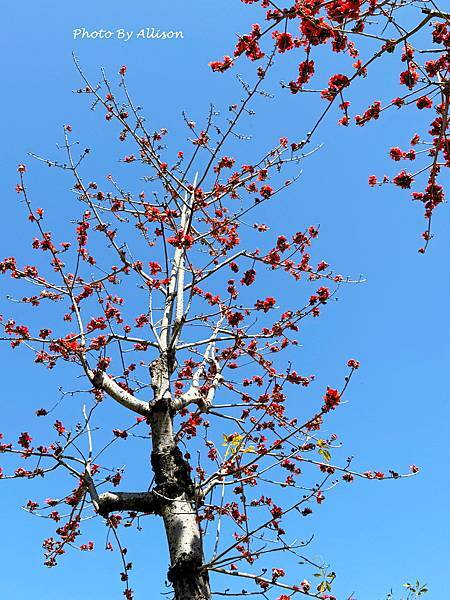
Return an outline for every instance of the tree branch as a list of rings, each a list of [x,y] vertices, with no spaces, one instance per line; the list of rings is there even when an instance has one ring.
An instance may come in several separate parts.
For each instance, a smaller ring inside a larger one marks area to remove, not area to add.
[[[148,403],[138,399],[130,393],[122,388],[110,377],[102,371],[98,371],[95,373],[88,369],[88,376],[95,388],[103,390],[111,397],[123,406],[136,413],[146,417],[150,417],[150,408]]]
[[[111,512],[120,511],[131,511],[155,514],[160,514],[161,499],[153,492],[106,492],[98,495],[98,513],[102,516],[107,517]]]

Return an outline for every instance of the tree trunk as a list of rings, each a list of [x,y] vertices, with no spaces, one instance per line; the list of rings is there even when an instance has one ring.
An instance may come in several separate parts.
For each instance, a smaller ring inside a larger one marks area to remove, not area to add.
[[[211,600],[208,572],[202,568],[204,563],[202,537],[196,514],[196,505],[195,490],[190,474],[190,467],[175,442],[173,431],[173,418],[169,391],[166,361],[161,358],[152,364],[152,379],[155,399],[152,405],[150,420],[152,432],[152,451],[151,460],[155,476],[155,484],[154,493],[160,498],[161,504],[160,513],[163,518],[170,556],[170,566],[167,577],[173,586],[176,600]]]
[[[207,571],[202,571],[203,561],[202,539],[196,518],[195,509],[191,502],[183,495],[180,499],[163,508],[163,516],[169,548],[171,562],[168,577],[174,588],[176,600],[210,600],[211,596]]]

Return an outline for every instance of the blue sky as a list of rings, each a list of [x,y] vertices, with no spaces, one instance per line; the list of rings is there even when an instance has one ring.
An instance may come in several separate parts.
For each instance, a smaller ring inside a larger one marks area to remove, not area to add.
[[[302,371],[316,374],[323,385],[341,382],[347,359],[354,356],[363,364],[351,386],[348,404],[335,414],[328,430],[337,432],[360,469],[406,470],[414,462],[423,468],[418,477],[397,482],[363,482],[336,489],[298,535],[316,534],[311,554],[329,562],[338,574],[335,593],[340,600],[354,591],[357,600],[381,600],[388,590],[416,577],[430,584],[430,600],[446,597],[448,590],[450,522],[448,512],[449,395],[448,391],[449,331],[446,302],[450,290],[446,264],[450,246],[447,206],[440,207],[434,222],[435,237],[425,257],[417,253],[424,224],[421,207],[410,202],[407,194],[393,188],[372,189],[367,186],[367,175],[393,173],[395,166],[386,158],[389,146],[407,144],[413,129],[412,116],[392,113],[362,129],[338,129],[334,113],[314,139],[323,148],[303,164],[303,174],[298,184],[287,192],[286,209],[270,215],[274,231],[320,224],[321,233],[315,250],[341,273],[368,279],[363,285],[344,286],[318,322],[306,328],[301,357]],[[27,151],[53,155],[64,123],[72,124],[81,143],[94,149],[89,165],[98,180],[116,167],[118,153],[102,117],[90,111],[86,100],[73,92],[80,84],[70,56],[73,50],[93,80],[101,66],[114,76],[122,63],[129,66],[129,84],[153,128],[168,127],[176,143],[185,139],[181,110],[200,122],[211,103],[223,108],[242,95],[232,70],[224,76],[212,74],[206,64],[230,50],[235,31],[245,32],[256,16],[238,0],[197,0],[193,3],[132,0],[126,4],[110,1],[66,3],[44,0],[38,3],[4,2],[0,43],[2,50],[3,110],[0,181],[3,213],[1,227],[0,254],[27,257],[31,234],[14,191],[17,163],[28,160]],[[55,570],[43,568],[41,541],[52,533],[48,523],[29,516],[19,507],[30,497],[51,495],[41,483],[3,481],[0,496],[1,560],[3,567],[0,596],[9,600],[32,598],[79,600],[86,597],[121,598],[117,558],[99,550],[93,555],[70,553]],[[0,346],[0,359],[3,367],[2,414],[0,430],[11,433],[37,427],[32,414],[38,404],[59,399],[58,387],[64,383],[65,371],[39,369],[24,355]],[[296,139],[305,136],[318,109],[318,99],[289,96],[276,85],[281,78],[287,79],[293,63],[288,60],[271,82],[275,100],[257,100],[257,115],[244,126],[254,139],[237,151],[244,157],[253,148],[269,145],[283,135]],[[132,584],[138,598],[159,597],[166,568],[165,543],[160,523],[149,519],[140,535],[129,535],[127,542],[135,566]],[[29,167],[29,181],[35,201],[60,217],[70,214],[69,182],[36,163]],[[75,27],[138,30],[146,26],[169,30],[183,30],[183,40],[72,40]],[[372,100],[396,96],[394,62],[375,69],[373,77],[354,93],[355,106],[363,110]],[[6,280],[2,280],[1,303],[5,305]],[[126,446],[121,461],[128,462],[131,446]],[[79,407],[68,406],[70,414]]]

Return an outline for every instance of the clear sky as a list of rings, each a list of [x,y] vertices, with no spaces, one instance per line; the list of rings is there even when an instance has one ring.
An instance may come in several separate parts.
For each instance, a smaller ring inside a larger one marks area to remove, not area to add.
[[[450,451],[448,372],[449,365],[448,260],[450,246],[448,207],[437,210],[434,227],[435,236],[425,257],[416,253],[424,227],[421,206],[412,204],[405,193],[393,188],[371,189],[366,183],[369,174],[393,173],[395,168],[386,155],[391,145],[407,145],[412,127],[411,116],[392,113],[362,129],[338,129],[334,113],[315,138],[324,147],[304,164],[300,183],[287,191],[287,208],[270,216],[275,231],[321,224],[317,251],[342,274],[367,277],[366,284],[344,287],[319,321],[305,331],[301,361],[303,373],[316,373],[321,385],[340,383],[348,357],[358,358],[363,365],[351,385],[348,404],[334,414],[327,430],[337,432],[345,445],[344,455],[355,455],[358,468],[405,471],[413,462],[423,469],[417,477],[395,482],[360,482],[337,488],[297,535],[303,537],[316,534],[311,554],[329,562],[338,574],[335,593],[340,600],[354,591],[357,600],[381,600],[390,589],[416,577],[430,585],[430,600],[448,597],[450,566],[450,540],[448,457]],[[73,50],[94,80],[101,66],[114,76],[122,63],[129,66],[129,84],[153,128],[168,127],[175,140],[187,137],[181,118],[182,109],[199,122],[211,103],[223,108],[242,95],[232,70],[224,76],[212,74],[206,63],[230,51],[236,31],[245,32],[256,16],[238,0],[153,1],[79,0],[75,3],[50,0],[15,2],[5,0],[2,6],[1,46],[3,98],[2,112],[0,256],[28,255],[30,235],[14,191],[17,163],[29,163],[29,182],[38,203],[63,217],[71,197],[68,182],[27,158],[28,151],[52,155],[64,123],[72,123],[82,144],[94,149],[89,168],[98,180],[114,168],[118,153],[111,150],[112,138],[101,116],[90,111],[85,99],[71,92],[81,85],[70,58]],[[42,566],[42,540],[53,533],[50,523],[28,515],[20,508],[30,497],[47,496],[46,482],[0,481],[0,561],[2,565],[0,597],[9,600],[44,599],[121,598],[117,558],[101,550],[102,533],[97,532],[98,548],[94,554],[69,553],[53,571]],[[33,412],[39,404],[50,404],[59,398],[58,388],[65,383],[64,371],[39,369],[24,355],[0,346],[3,377],[1,430],[12,433],[36,427]],[[286,65],[272,81],[273,101],[257,101],[257,113],[243,131],[254,136],[248,148],[270,145],[282,135],[297,139],[306,134],[321,101],[292,96],[279,89],[276,81],[290,76]],[[131,534],[127,543],[135,566],[132,583],[137,599],[159,597],[167,566],[165,543],[160,522],[149,519],[140,535]],[[74,28],[137,30],[146,27],[183,31],[183,40],[73,40]],[[372,100],[394,97],[396,75],[389,72],[389,64],[355,92],[354,104],[363,110]],[[123,463],[132,461],[131,446],[124,446]],[[2,278],[1,303],[9,291]]]

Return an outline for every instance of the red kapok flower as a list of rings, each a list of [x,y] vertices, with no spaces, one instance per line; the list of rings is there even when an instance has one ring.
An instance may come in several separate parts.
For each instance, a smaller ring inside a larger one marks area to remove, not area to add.
[[[340,401],[340,394],[338,390],[331,388],[328,387],[325,396],[324,395],[325,406],[327,410],[333,410],[339,405]]]
[[[409,189],[414,181],[413,175],[405,171],[402,171],[394,177],[392,181],[396,185],[402,188],[403,189]]]
[[[232,66],[233,62],[232,58],[227,55],[223,57],[223,61],[214,61],[209,63],[209,65],[214,72],[223,72],[230,68]]]

